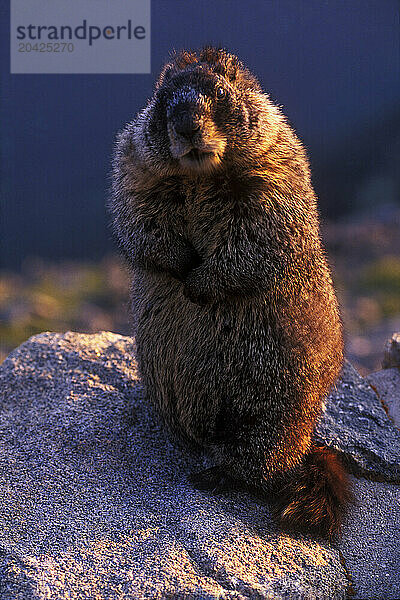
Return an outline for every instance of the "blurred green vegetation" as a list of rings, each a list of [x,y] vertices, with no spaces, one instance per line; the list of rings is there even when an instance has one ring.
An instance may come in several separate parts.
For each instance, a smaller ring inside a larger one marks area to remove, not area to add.
[[[362,284],[368,289],[379,289],[384,292],[392,293],[400,295],[400,256],[389,256],[391,255],[383,257],[366,267],[362,276]]]
[[[380,368],[384,344],[394,331],[400,331],[400,209],[393,208],[385,214],[373,213],[364,217],[358,216],[341,223],[327,223],[323,228],[323,237],[333,269],[334,278],[341,306],[347,341],[347,355],[363,375]]]
[[[130,329],[127,305],[129,293],[129,274],[121,259],[116,256],[109,256],[97,263],[87,263],[68,261],[56,264],[32,258],[26,261],[21,273],[6,272],[0,273],[0,362],[14,348],[32,335],[45,331],[61,331],[71,330],[89,333],[104,330],[129,335]],[[384,343],[395,330],[400,331],[400,210],[384,222],[374,217],[339,223],[324,223],[322,234],[332,268],[335,284],[341,305],[347,340],[347,356],[363,374],[380,368]]]
[[[111,256],[95,264],[91,264],[67,261],[59,264],[50,264],[40,260],[28,260],[20,274],[3,272],[0,277],[0,358],[4,358],[10,350],[18,345],[30,336],[43,331],[62,331],[71,330],[91,333],[101,330],[110,330],[129,335],[129,325],[126,305],[128,297],[129,285],[128,274],[119,258]]]

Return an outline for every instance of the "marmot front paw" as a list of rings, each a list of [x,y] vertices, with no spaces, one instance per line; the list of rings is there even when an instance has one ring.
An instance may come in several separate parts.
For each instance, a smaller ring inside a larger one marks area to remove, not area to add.
[[[170,274],[179,280],[184,282],[191,271],[196,268],[201,264],[201,258],[193,246],[186,244],[174,266],[169,269]]]
[[[212,302],[212,299],[209,293],[203,288],[199,285],[197,279],[196,275],[193,270],[187,277],[184,283],[183,293],[186,299],[193,303],[198,305],[203,306]]]
[[[210,299],[204,293],[195,291],[195,290],[190,287],[186,285],[185,285],[183,289],[183,293],[186,299],[195,304],[197,304],[201,306],[205,306],[206,304],[210,303]]]

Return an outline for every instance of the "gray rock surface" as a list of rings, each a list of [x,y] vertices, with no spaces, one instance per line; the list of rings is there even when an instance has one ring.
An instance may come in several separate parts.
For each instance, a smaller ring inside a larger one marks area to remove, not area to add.
[[[190,454],[173,443],[144,398],[133,358],[134,340],[110,333],[87,335],[70,333],[62,334],[45,333],[34,337],[12,352],[0,368],[1,394],[0,427],[3,450],[0,455],[0,600],[59,600],[210,599],[328,600],[345,598],[348,582],[337,547],[301,536],[291,537],[276,530],[270,519],[268,507],[243,492],[232,492],[223,496],[197,492],[187,481],[187,474],[208,464],[207,457]],[[351,510],[340,545],[347,567],[353,577],[358,598],[381,598],[387,600],[400,597],[400,582],[395,576],[400,568],[400,560],[391,539],[398,531],[400,494],[397,486],[360,480],[355,483],[358,504]],[[329,444],[354,457],[354,461],[392,480],[398,463],[400,447],[387,449],[386,442],[395,443],[398,432],[386,415],[372,389],[348,365],[342,383],[330,399],[318,434]]]
[[[370,374],[366,379],[367,381],[375,391],[392,419],[397,427],[400,427],[400,368],[389,368]]]
[[[370,476],[375,478],[400,483],[400,432],[388,417],[380,400],[370,384],[360,376],[350,364],[346,361],[340,380],[336,387],[331,393],[327,402],[325,413],[317,427],[316,437],[326,445],[331,447],[343,454],[350,467],[359,473],[367,471]]]
[[[339,547],[345,559],[346,567],[353,580],[356,593],[355,598],[362,600],[391,600],[400,598],[400,494],[398,486],[384,483],[371,482],[363,478],[358,479],[352,478],[356,504],[351,511],[343,529],[343,534]]]

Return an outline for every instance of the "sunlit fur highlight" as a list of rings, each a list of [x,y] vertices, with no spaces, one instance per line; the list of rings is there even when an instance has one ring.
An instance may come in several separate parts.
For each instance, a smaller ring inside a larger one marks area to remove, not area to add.
[[[312,446],[312,437],[325,397],[340,372],[343,358],[342,327],[330,273],[320,239],[317,207],[305,150],[279,109],[262,90],[256,79],[233,54],[207,47],[200,52],[178,52],[164,67],[148,105],[119,135],[114,159],[113,190],[110,206],[115,234],[132,270],[132,316],[137,345],[137,357],[146,392],[174,433],[187,443],[207,449],[214,455],[217,467],[195,476],[197,486],[217,489],[230,480],[256,486],[269,500],[275,498],[277,520],[283,525],[330,537],[337,533],[349,495],[347,477],[334,453]],[[190,143],[216,148],[217,159],[209,165],[187,165],[180,159],[187,150],[173,133],[182,111],[203,123]],[[224,87],[224,100],[218,100],[216,90]]]

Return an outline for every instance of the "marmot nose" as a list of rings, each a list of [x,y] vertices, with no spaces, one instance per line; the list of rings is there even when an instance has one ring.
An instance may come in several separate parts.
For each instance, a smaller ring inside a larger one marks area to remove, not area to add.
[[[174,125],[174,128],[177,134],[184,138],[191,139],[200,129],[200,124],[195,120],[191,118],[184,118]]]

